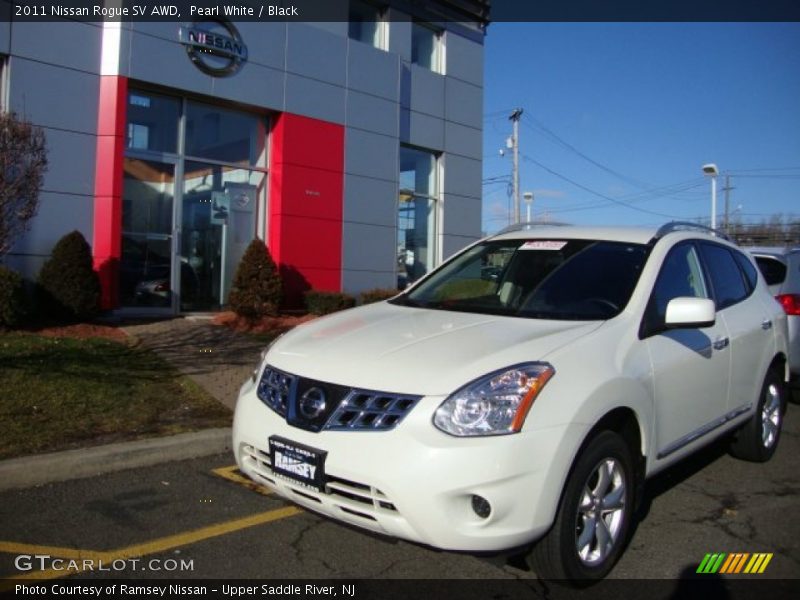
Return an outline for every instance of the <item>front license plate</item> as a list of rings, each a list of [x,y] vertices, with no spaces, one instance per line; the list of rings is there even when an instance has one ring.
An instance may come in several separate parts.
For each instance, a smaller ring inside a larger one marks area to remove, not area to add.
[[[324,465],[327,452],[316,449],[276,436],[272,436],[268,439],[273,472],[292,480],[320,491],[324,490],[325,482]]]

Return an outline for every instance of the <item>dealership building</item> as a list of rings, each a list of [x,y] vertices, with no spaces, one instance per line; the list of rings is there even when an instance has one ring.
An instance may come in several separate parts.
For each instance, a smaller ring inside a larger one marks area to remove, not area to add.
[[[290,302],[297,303],[306,288],[356,293],[373,288],[403,287],[481,235],[483,47],[488,1],[415,3],[351,1],[347,22],[244,21],[146,22],[16,21],[13,16],[0,23],[0,62],[3,106],[44,129],[50,158],[37,214],[27,232],[4,259],[6,265],[33,280],[59,238],[77,228],[89,242],[101,283],[104,310],[167,313],[219,311],[226,303],[234,271],[247,245],[255,238],[263,239],[281,269]]]

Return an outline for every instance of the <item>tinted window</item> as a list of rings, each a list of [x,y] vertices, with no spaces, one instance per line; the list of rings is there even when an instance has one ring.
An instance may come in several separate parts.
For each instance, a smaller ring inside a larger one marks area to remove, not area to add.
[[[735,259],[739,265],[744,275],[750,290],[754,290],[757,284],[758,276],[757,271],[750,260],[743,253],[736,251],[731,251]]]
[[[617,315],[627,304],[647,257],[647,247],[637,244],[584,240],[505,240],[485,243],[472,247],[396,302],[419,307],[545,319],[574,320],[605,320]]]
[[[713,244],[701,244],[701,250],[714,292],[714,297],[717,310],[721,310],[739,302],[748,296],[750,291],[746,286],[742,273],[731,252],[726,248]]]
[[[655,285],[648,309],[647,321],[651,328],[656,330],[663,327],[665,321],[667,305],[673,298],[686,297],[709,298],[708,292],[697,252],[693,244],[682,244],[672,249],[667,256],[663,264]]]
[[[764,277],[768,285],[777,285],[782,284],[785,280],[787,272],[787,268],[786,265],[777,259],[769,257],[759,257],[761,256],[755,258],[756,262]]]

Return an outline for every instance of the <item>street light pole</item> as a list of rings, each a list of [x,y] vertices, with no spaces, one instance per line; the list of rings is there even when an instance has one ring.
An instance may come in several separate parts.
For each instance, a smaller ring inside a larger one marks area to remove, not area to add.
[[[520,223],[520,203],[519,180],[519,121],[524,109],[516,108],[509,117],[513,124],[512,143],[513,168],[512,178],[514,205],[514,223]]]
[[[703,165],[702,170],[705,176],[711,177],[711,229],[716,230],[716,179],[719,172],[716,164],[711,163]]]

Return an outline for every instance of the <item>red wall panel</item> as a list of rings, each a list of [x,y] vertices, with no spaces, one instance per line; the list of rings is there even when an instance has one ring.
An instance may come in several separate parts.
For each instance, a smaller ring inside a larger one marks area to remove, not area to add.
[[[269,227],[268,244],[272,255],[284,274],[287,304],[296,306],[301,304],[303,292],[309,288],[331,291],[341,291],[344,145],[344,128],[340,125],[300,116],[284,113],[276,118],[272,133],[271,146],[269,200]]]
[[[127,94],[128,83],[127,78],[118,76],[102,76],[100,84],[94,199],[93,249],[94,267],[98,273],[101,284],[101,308],[106,309],[116,308],[118,304],[118,274],[121,244],[123,164],[125,147],[125,137]]]

